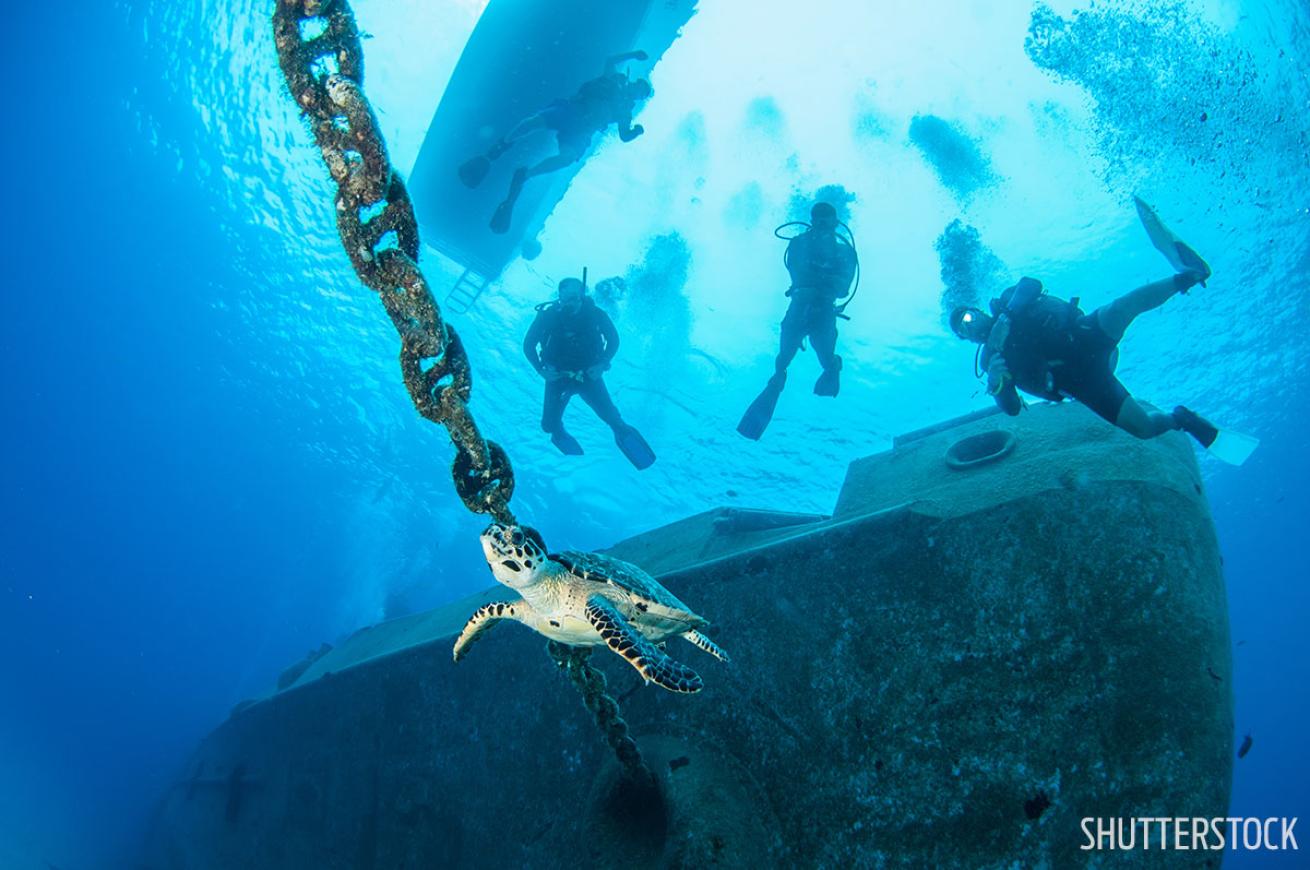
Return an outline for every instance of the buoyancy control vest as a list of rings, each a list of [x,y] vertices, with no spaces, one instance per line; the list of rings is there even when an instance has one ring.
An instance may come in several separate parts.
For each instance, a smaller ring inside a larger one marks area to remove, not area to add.
[[[1033,279],[1024,278],[1035,283],[1025,287],[1023,282],[1007,289],[999,298],[991,300],[989,306],[994,317],[1007,316],[1010,323],[1009,334],[1000,352],[1017,386],[1026,392],[1059,402],[1063,397],[1054,387],[1052,368],[1070,361],[1076,345],[1075,330],[1083,314],[1076,298],[1067,301],[1051,296]],[[984,349],[981,358],[982,368],[986,368],[997,349],[988,344]]]
[[[604,360],[607,347],[606,335],[615,333],[612,321],[590,298],[585,298],[577,312],[567,312],[556,302],[548,302],[537,306],[537,318],[530,331],[540,344],[540,358],[543,363],[567,371],[581,370]]]
[[[857,259],[852,244],[836,234],[819,234],[811,230],[794,237],[788,244],[784,261],[791,278],[792,290],[808,290],[836,299],[844,297],[848,294],[856,272]]]

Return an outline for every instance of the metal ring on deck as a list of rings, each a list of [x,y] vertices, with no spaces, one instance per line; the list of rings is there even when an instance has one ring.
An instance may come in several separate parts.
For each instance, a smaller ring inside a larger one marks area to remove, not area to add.
[[[970,436],[954,442],[946,452],[945,461],[949,468],[963,470],[997,461],[1009,455],[1015,447],[1017,440],[1013,433],[998,429]]]

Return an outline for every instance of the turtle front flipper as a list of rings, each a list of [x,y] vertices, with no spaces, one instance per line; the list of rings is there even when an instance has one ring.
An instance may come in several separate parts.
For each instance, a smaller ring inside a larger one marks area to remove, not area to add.
[[[609,648],[629,662],[647,682],[652,682],[669,691],[681,693],[696,693],[704,687],[701,678],[694,671],[670,658],[636,630],[608,600],[599,595],[592,595],[587,601],[586,616]]]
[[[730,662],[730,658],[723,649],[699,631],[691,630],[680,635],[686,640],[725,664]]]
[[[466,655],[470,646],[501,619],[514,619],[524,623],[524,615],[520,610],[526,605],[521,601],[515,602],[493,602],[480,607],[469,619],[455,642],[453,649],[453,660],[457,662]]]

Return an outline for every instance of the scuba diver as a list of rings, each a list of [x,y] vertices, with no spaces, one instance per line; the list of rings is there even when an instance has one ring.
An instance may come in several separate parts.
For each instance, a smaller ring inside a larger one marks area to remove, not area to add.
[[[649,98],[653,93],[650,83],[644,79],[629,80],[626,74],[616,72],[617,65],[628,60],[645,61],[649,55],[639,50],[608,57],[602,75],[584,83],[571,98],[556,100],[546,107],[521,121],[485,153],[466,161],[459,169],[459,177],[469,188],[477,187],[485,177],[492,163],[519,141],[539,130],[549,130],[555,133],[559,152],[530,167],[519,167],[514,171],[506,199],[497,208],[490,223],[492,232],[502,234],[508,231],[514,205],[528,179],[566,167],[584,157],[596,133],[604,131],[612,123],[617,124],[621,142],[630,142],[644,133],[644,127],[631,123],[637,103]]]
[[[958,337],[980,345],[975,370],[986,375],[988,392],[1008,415],[1017,415],[1024,404],[1017,390],[1055,402],[1072,397],[1109,422],[1140,439],[1149,439],[1176,430],[1184,430],[1220,459],[1240,465],[1255,447],[1254,438],[1219,429],[1187,407],[1177,406],[1171,414],[1149,411],[1136,401],[1114,375],[1119,343],[1133,319],[1210,278],[1210,268],[1188,247],[1185,268],[1169,278],[1144,285],[1085,315],[1078,306],[1077,297],[1068,301],[1049,296],[1038,280],[1026,276],[990,303],[991,315],[971,306],[958,306],[950,315],[950,327]]]
[[[638,431],[623,421],[607,390],[603,377],[619,347],[618,334],[610,317],[586,296],[585,271],[583,280],[565,277],[558,285],[558,301],[537,306],[538,313],[525,337],[523,349],[528,360],[545,381],[541,429],[551,435],[551,442],[565,455],[583,455],[582,447],[564,428],[562,419],[565,408],[574,395],[579,395],[614,432],[616,444],[635,467],[642,471],[656,461],[654,453]]]
[[[808,336],[823,370],[814,386],[814,394],[832,398],[838,395],[842,358],[834,352],[837,336],[836,322],[854,296],[851,289],[853,279],[858,290],[858,259],[849,227],[839,221],[834,207],[826,202],[818,202],[811,208],[811,224],[798,221],[784,224],[775,229],[775,235],[789,241],[783,262],[791,277],[791,285],[786,294],[792,300],[781,324],[780,350],[775,360],[775,371],[762,393],[754,400],[741,419],[736,430],[745,437],[758,441],[771,420],[779,397],[785,385],[787,368]],[[782,231],[793,226],[805,227],[804,231],[793,237],[784,236]],[[835,300],[850,296],[841,306]],[[845,236],[836,232],[839,226],[845,230]]]

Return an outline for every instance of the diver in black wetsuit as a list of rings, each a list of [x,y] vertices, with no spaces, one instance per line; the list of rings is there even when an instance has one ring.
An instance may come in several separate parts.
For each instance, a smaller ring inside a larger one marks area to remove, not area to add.
[[[1119,342],[1133,319],[1209,278],[1209,268],[1205,272],[1189,270],[1136,289],[1085,315],[1075,300],[1067,301],[1048,296],[1037,279],[1025,277],[991,303],[992,315],[966,305],[953,310],[949,324],[958,337],[980,344],[980,364],[987,375],[988,391],[1007,414],[1017,415],[1023,406],[1018,390],[1052,401],[1073,398],[1115,426],[1139,438],[1148,439],[1181,428],[1207,448],[1216,440],[1218,429],[1186,407],[1179,406],[1170,414],[1148,411],[1132,398],[1114,374]]]
[[[489,225],[494,233],[508,232],[514,205],[527,179],[566,167],[584,157],[596,133],[603,131],[611,124],[617,124],[621,142],[630,142],[644,133],[644,127],[631,123],[637,103],[649,98],[653,92],[649,82],[643,79],[629,80],[626,75],[616,72],[617,65],[628,60],[646,61],[647,53],[639,50],[609,57],[602,75],[584,83],[571,98],[557,100],[520,122],[484,154],[471,159],[460,167],[459,173],[466,186],[475,187],[481,183],[491,164],[520,140],[539,130],[549,130],[555,133],[559,152],[530,167],[515,169],[506,198],[497,209]]]
[[[605,385],[603,377],[618,349],[619,337],[612,321],[587,295],[584,283],[576,278],[566,278],[558,284],[558,302],[542,304],[524,339],[524,354],[545,381],[542,429],[551,435],[551,442],[566,455],[583,455],[582,447],[564,428],[562,418],[565,408],[574,395],[579,395],[614,432],[616,443],[637,469],[644,469],[654,462],[655,456],[638,431],[624,422]]]
[[[780,349],[775,361],[775,372],[765,389],[748,409],[738,426],[738,433],[757,441],[770,421],[778,398],[785,384],[787,369],[808,336],[823,371],[813,387],[815,395],[833,397],[838,395],[842,360],[835,352],[837,334],[836,321],[843,307],[836,301],[848,295],[858,267],[858,260],[852,241],[836,233],[839,223],[835,209],[830,203],[818,202],[811,209],[811,223],[807,230],[789,241],[784,260],[792,282],[786,295],[792,300],[781,324]]]

